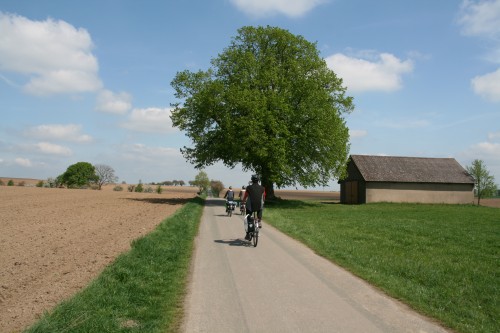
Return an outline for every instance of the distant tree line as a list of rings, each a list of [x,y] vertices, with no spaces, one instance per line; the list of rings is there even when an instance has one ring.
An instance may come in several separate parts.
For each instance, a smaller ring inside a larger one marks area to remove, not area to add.
[[[154,185],[158,185],[173,186],[183,186],[187,184],[182,180],[175,180],[169,181],[171,180],[167,180],[162,182],[157,183],[153,182],[150,184]],[[192,187],[191,183],[190,181],[190,184]]]
[[[103,164],[97,164],[93,165],[87,162],[79,162],[69,166],[64,173],[54,178],[49,178],[44,182],[42,181],[37,184],[38,187],[47,187],[54,188],[58,187],[75,188],[89,188],[101,190],[103,185],[110,184],[114,184],[118,182],[118,178],[115,174],[115,170],[111,166]],[[160,193],[162,192],[161,186],[182,186],[186,185],[185,180],[167,180],[159,183],[152,182],[148,185],[157,185],[155,192]],[[140,179],[138,185],[128,185],[127,190],[131,192],[154,192],[150,186],[145,187]],[[198,186],[198,182],[196,180],[187,182],[191,186]],[[122,191],[123,187],[118,185],[113,189],[116,191]],[[126,185],[125,180],[121,184]]]

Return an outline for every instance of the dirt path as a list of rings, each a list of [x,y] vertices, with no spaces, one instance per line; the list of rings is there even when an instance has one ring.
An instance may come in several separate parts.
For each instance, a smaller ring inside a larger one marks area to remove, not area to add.
[[[225,216],[223,202],[219,199],[207,200],[197,240],[192,279],[185,305],[186,315],[183,331],[188,332],[360,332],[448,332],[440,326],[412,311],[406,306],[384,295],[363,281],[315,254],[307,248],[264,223],[259,244],[255,249],[242,239],[244,234],[241,215]]]
[[[177,189],[162,193],[131,193],[127,192],[55,189],[0,186],[0,332],[17,332],[35,321],[44,311],[48,310],[84,287],[121,253],[129,249],[131,241],[151,231],[164,219],[180,207],[187,199],[194,196],[196,190],[192,188]]]

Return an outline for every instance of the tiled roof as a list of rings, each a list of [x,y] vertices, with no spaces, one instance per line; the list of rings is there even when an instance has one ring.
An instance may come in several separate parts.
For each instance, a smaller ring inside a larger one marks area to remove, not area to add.
[[[351,158],[359,170],[365,181],[384,182],[450,183],[474,183],[474,180],[462,166],[454,158],[433,158],[411,157],[382,156],[360,155],[351,155]]]

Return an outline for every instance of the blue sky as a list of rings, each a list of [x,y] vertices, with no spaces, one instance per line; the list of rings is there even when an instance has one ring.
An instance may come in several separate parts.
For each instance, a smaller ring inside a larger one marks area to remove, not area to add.
[[[176,102],[170,83],[177,72],[187,69],[192,71],[205,70],[243,26],[278,26],[317,44],[318,49],[330,68],[342,78],[350,96],[354,96],[355,112],[345,116],[351,137],[350,154],[436,157],[454,157],[464,168],[477,158],[482,160],[500,185],[500,0],[465,1],[321,0],[273,0],[95,1],[36,0],[14,1],[0,0],[0,176],[47,179],[63,173],[69,165],[81,161],[112,166],[120,180],[129,183],[171,180],[193,180],[198,171],[186,162],[178,149],[191,143],[184,134],[170,125],[170,103]],[[251,174],[238,168],[231,170],[219,164],[206,168],[209,177],[237,187],[246,184]],[[336,180],[332,180],[330,188],[337,189]]]

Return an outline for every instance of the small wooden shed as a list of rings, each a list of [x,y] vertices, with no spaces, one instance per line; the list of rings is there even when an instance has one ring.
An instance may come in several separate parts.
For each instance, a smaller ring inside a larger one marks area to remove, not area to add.
[[[406,202],[429,203],[468,204],[474,201],[474,180],[464,168],[453,158],[431,158],[360,155],[351,155],[347,167],[348,175],[346,179],[339,181],[341,192],[341,203],[356,204],[378,202]]]

